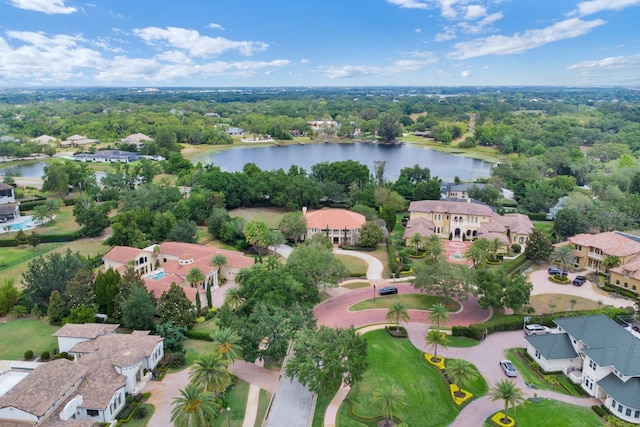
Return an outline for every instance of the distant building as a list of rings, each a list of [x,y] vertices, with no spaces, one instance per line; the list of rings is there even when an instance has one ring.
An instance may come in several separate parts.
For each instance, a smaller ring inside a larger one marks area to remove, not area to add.
[[[358,245],[361,227],[366,223],[366,218],[361,214],[343,209],[324,209],[308,212],[305,206],[303,211],[307,224],[307,231],[302,240],[309,238],[318,233],[326,234],[331,240],[333,244],[342,245]]]
[[[132,134],[120,140],[122,143],[127,144],[135,145],[137,149],[143,148],[146,142],[153,141],[153,138],[141,133],[135,133],[137,134]]]
[[[140,160],[144,157],[139,154],[131,152],[119,150],[101,150],[94,153],[81,153],[74,155],[74,160],[85,162],[95,162],[118,163],[128,163]]]
[[[87,138],[86,136],[77,134],[71,136],[60,142],[59,147],[75,147],[87,145],[96,144],[100,140]]]
[[[231,136],[242,136],[246,134],[245,130],[241,128],[237,127],[230,127],[226,129],[226,133]]]
[[[14,188],[10,185],[4,183],[0,183],[0,223],[16,219],[20,216],[19,204],[15,201]]]
[[[54,137],[47,135],[41,135],[40,137],[34,138],[29,141],[34,142],[35,142],[41,145],[54,145],[55,143],[58,139]]]
[[[450,186],[447,190],[447,198],[464,199],[464,200],[469,199],[468,193],[471,188],[475,187],[479,189],[484,189],[486,186],[486,184],[478,183],[464,183],[460,184],[455,184]]]

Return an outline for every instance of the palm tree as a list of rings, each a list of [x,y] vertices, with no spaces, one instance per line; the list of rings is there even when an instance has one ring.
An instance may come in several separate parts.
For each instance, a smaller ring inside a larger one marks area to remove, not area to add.
[[[45,206],[47,207],[48,211],[48,218],[52,221],[56,214],[60,213],[60,207],[63,203],[59,200],[55,199],[53,200],[49,200],[45,202]]]
[[[518,388],[514,382],[507,380],[502,380],[497,382],[489,391],[489,395],[492,401],[503,400],[505,404],[504,410],[505,418],[501,420],[505,425],[508,421],[508,411],[509,407],[513,408],[519,404],[525,401],[525,399],[522,390]]]
[[[372,398],[373,404],[382,403],[384,406],[386,425],[389,425],[389,420],[392,415],[392,410],[396,410],[403,406],[406,406],[405,398],[406,394],[398,385],[386,383],[381,387],[374,391]]]
[[[191,382],[201,386],[207,391],[211,392],[218,393],[226,389],[231,383],[231,375],[227,368],[226,362],[222,359],[222,355],[218,353],[207,353],[200,356],[196,361],[189,375]]]
[[[429,330],[426,335],[425,342],[429,346],[434,347],[434,356],[432,361],[438,363],[440,360],[437,355],[438,345],[446,349],[447,348],[448,340],[444,332],[440,332],[439,330]]]
[[[32,217],[35,222],[39,222],[40,224],[44,224],[45,220],[49,217],[49,209],[47,206],[43,205],[38,205],[33,208],[32,215]]]
[[[439,237],[436,233],[427,238],[425,244],[425,251],[430,258],[430,263],[434,264],[443,253],[444,249],[441,242]]]
[[[236,311],[244,304],[245,300],[241,295],[241,291],[239,286],[235,286],[226,290],[224,297],[224,303],[228,305],[234,312]]]
[[[219,328],[213,335],[213,343],[216,353],[220,354],[223,360],[230,364],[242,357],[242,349],[239,343],[241,339],[237,333],[230,328]]]
[[[197,285],[205,280],[205,277],[202,271],[197,267],[193,267],[189,272],[186,277],[186,279],[191,285],[191,287],[197,287]]]
[[[617,267],[621,265],[621,259],[617,256],[605,256],[602,262],[602,266],[605,267],[605,271],[607,275],[608,279],[610,276],[609,269]]]
[[[488,241],[487,246],[487,250],[488,252],[491,256],[492,261],[496,261],[498,252],[503,249],[505,245],[504,244],[500,239],[501,238],[495,238],[493,239]]]
[[[415,233],[409,237],[409,241],[408,242],[410,246],[414,248],[414,254],[418,254],[423,241],[423,237],[418,233]]]
[[[466,259],[471,259],[474,267],[484,266],[489,257],[489,253],[488,249],[489,245],[489,240],[481,238],[474,241],[471,246],[467,249],[464,255]]]
[[[205,391],[202,386],[190,383],[184,389],[180,390],[180,396],[173,399],[171,415],[170,421],[177,427],[202,427],[211,426],[219,408],[219,404],[216,401],[214,393]]]
[[[211,265],[219,268],[219,271],[225,266],[229,263],[226,256],[219,254],[213,257],[211,261]]]
[[[446,376],[459,388],[457,392],[458,396],[462,395],[461,390],[463,385],[466,385],[470,382],[478,378],[479,373],[470,362],[462,359],[449,359],[446,366],[445,371]]]
[[[447,308],[442,303],[438,303],[431,306],[429,317],[431,322],[435,322],[437,325],[437,331],[440,331],[440,327],[441,323],[445,323],[449,321],[449,314]]]
[[[399,301],[392,304],[392,305],[388,310],[385,317],[387,321],[388,320],[396,323],[396,332],[400,332],[399,331],[400,322],[407,322],[410,318],[405,304]]]
[[[572,245],[567,244],[558,247],[551,255],[551,260],[560,264],[563,272],[562,274],[564,277],[564,273],[568,266],[573,264],[575,260],[575,257],[573,252],[574,250]]]

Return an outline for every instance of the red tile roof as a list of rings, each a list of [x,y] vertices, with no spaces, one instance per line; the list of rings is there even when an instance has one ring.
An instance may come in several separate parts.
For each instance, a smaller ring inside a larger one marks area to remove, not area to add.
[[[124,246],[116,246],[103,256],[103,260],[113,261],[125,264],[138,256],[142,253],[145,253],[151,256],[151,252],[140,249]]]
[[[327,229],[327,227],[330,229],[349,229],[347,230],[360,229],[366,221],[365,215],[343,209],[334,209],[328,208],[305,213],[305,217],[307,222],[307,228]]]
[[[495,213],[487,206],[469,202],[464,202],[441,200],[423,200],[419,201],[414,201],[410,203],[409,212],[432,212],[441,213],[460,214],[484,216],[491,216]]]
[[[405,230],[403,234],[403,240],[407,239],[416,233],[420,234],[422,236],[427,237],[435,233],[435,227],[433,223],[425,218],[420,217],[408,221]]]
[[[587,247],[593,247],[601,250],[605,255],[614,256],[625,257],[640,253],[640,243],[612,232],[603,232],[605,233],[593,234],[581,234],[568,238],[568,242]]]

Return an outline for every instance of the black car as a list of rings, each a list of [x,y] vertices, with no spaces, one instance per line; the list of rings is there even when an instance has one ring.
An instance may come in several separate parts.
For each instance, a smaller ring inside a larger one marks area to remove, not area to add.
[[[559,275],[566,276],[570,273],[566,270],[561,270],[560,268],[554,267],[550,267],[548,270],[548,274],[551,275]]]
[[[379,292],[380,295],[389,295],[396,294],[399,292],[398,291],[397,287],[392,286],[388,286],[380,289]]]
[[[584,276],[577,275],[572,282],[573,285],[578,286],[582,286],[587,280],[588,279]]]

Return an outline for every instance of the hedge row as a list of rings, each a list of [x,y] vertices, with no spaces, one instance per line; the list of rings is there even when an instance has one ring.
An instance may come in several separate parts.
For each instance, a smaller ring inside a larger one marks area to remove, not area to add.
[[[213,341],[213,339],[210,334],[209,332],[199,330],[195,330],[191,329],[193,330],[188,330],[185,334],[188,338],[196,340],[208,341],[209,342]]]
[[[608,292],[617,293],[626,297],[630,298],[634,300],[638,300],[640,296],[636,293],[627,289],[616,286],[608,285],[606,285],[602,287],[602,289]]]
[[[524,254],[520,254],[519,256],[514,259],[504,261],[502,267],[505,272],[510,276],[517,274],[527,268],[531,265],[531,261],[527,259],[527,258]]]
[[[352,418],[364,424],[369,425],[373,422],[384,419],[380,416],[372,417],[367,417],[356,413],[354,407],[353,401],[349,398],[345,398],[343,402],[347,403],[349,409],[347,414]],[[396,425],[402,422],[396,417],[397,416],[392,415],[390,417]]]
[[[452,336],[463,336],[481,340],[486,329],[488,334],[496,332],[520,330],[523,328],[525,314],[516,314],[494,317],[485,322],[466,326],[452,326]],[[552,320],[559,317],[568,317],[585,316],[595,314],[603,314],[613,319],[617,316],[629,314],[627,310],[619,308],[609,307],[598,310],[585,310],[557,313],[553,315],[549,314],[543,315],[530,315],[530,322],[550,327],[556,327]]]
[[[78,231],[68,233],[45,235],[40,235],[40,243],[49,243],[68,242],[76,240],[81,237]],[[18,246],[15,238],[11,239],[0,240],[0,247],[13,247]]]
[[[549,221],[546,217],[547,214],[545,213],[529,212],[531,213],[527,213],[527,217],[528,216],[530,220],[535,221]]]

